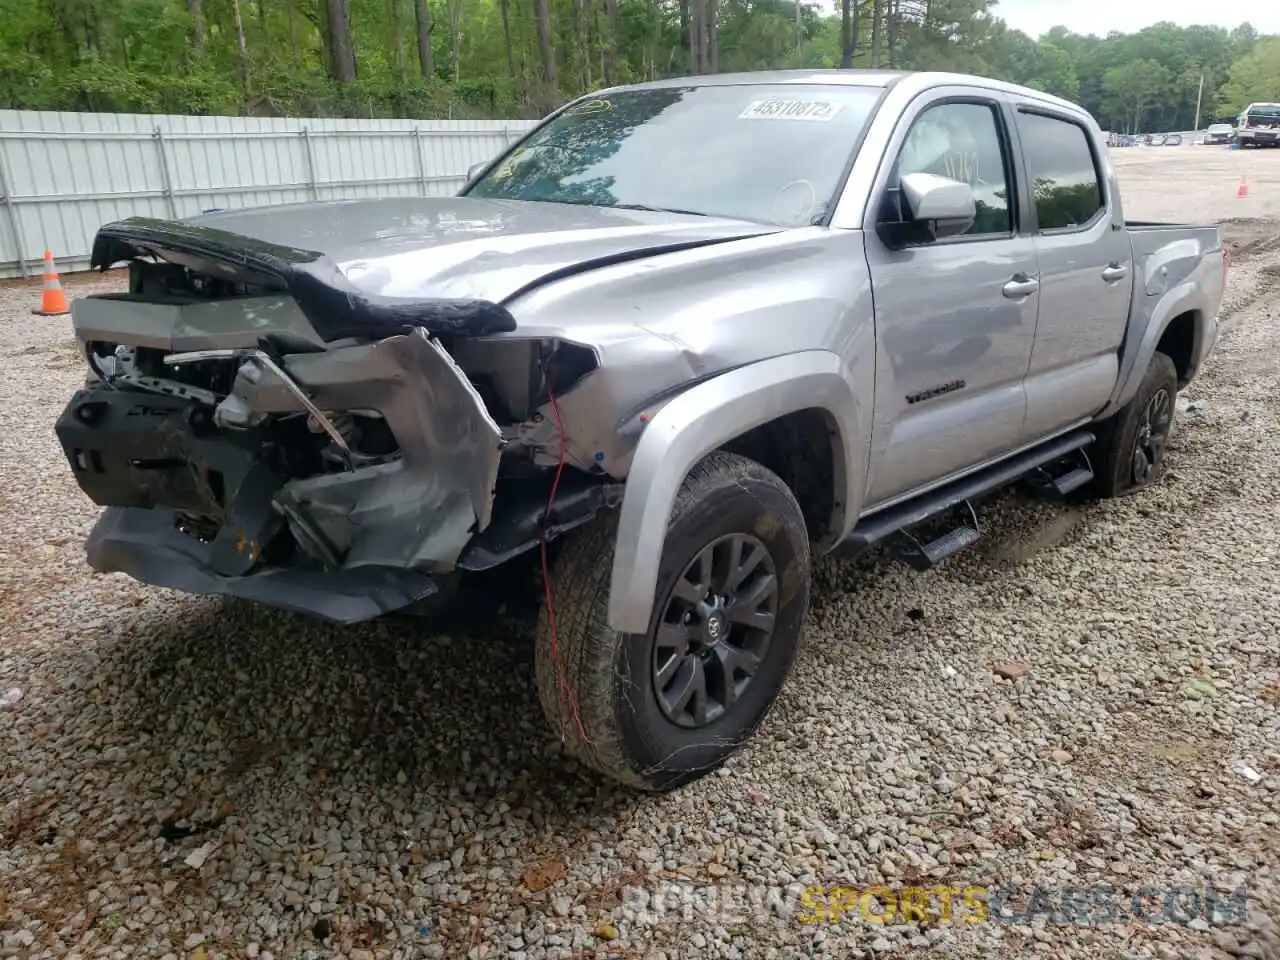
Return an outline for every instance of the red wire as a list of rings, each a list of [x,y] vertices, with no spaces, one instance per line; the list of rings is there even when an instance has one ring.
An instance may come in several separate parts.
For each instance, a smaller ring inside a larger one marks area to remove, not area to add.
[[[558,462],[544,515],[544,533],[540,543],[541,567],[547,613],[551,651],[561,695],[568,698],[578,734],[584,743],[591,743],[582,721],[578,702],[565,674],[559,651],[558,633],[548,557],[545,525],[549,520],[566,462],[566,438],[558,402],[548,384],[548,398],[553,414],[558,436]],[[565,732],[562,723],[561,736]]]

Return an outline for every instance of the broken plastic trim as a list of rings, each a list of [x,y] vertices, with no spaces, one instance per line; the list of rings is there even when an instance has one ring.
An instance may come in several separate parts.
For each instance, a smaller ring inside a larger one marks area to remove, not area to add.
[[[281,381],[342,452],[347,470],[354,470],[354,456],[345,438],[323,411],[315,405],[303,389],[264,351],[255,349],[211,349],[169,355],[164,358],[165,364],[174,366],[207,360],[243,358],[257,363],[278,377]]]
[[[207,548],[175,528],[173,511],[112,506],[103,513],[88,538],[86,549],[89,565],[99,572],[122,572],[143,583],[199,594],[221,594],[316,617],[340,624],[358,623],[397,610],[438,593],[438,582],[427,573],[413,569],[371,565],[353,569],[325,570],[309,567],[270,567],[242,575],[221,575],[208,564]]]
[[[387,337],[418,326],[437,336],[476,337],[515,331],[517,322],[505,307],[487,300],[443,298],[417,299],[387,297],[365,293],[352,284],[333,261],[316,251],[270,243],[226,231],[182,222],[135,217],[103,225],[95,236],[90,261],[91,268],[103,270],[148,254],[220,275],[247,281],[264,277],[279,280],[323,340],[330,342],[351,337]],[[208,263],[192,263],[193,257]]]
[[[559,488],[554,503],[548,507],[548,491],[540,485],[532,485],[524,490],[509,488],[500,492],[491,524],[471,540],[458,559],[457,568],[468,571],[482,571],[498,566],[536,547],[541,543],[555,540],[593,519],[602,511],[615,509],[621,504],[625,485],[586,477],[569,472]]]

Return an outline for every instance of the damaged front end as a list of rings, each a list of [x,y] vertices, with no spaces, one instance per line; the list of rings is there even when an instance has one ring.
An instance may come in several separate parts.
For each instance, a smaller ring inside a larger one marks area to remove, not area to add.
[[[395,610],[436,594],[441,576],[454,573],[468,547],[493,554],[526,517],[508,518],[502,531],[490,531],[501,460],[508,442],[480,392],[447,349],[451,341],[515,328],[505,308],[483,301],[382,301],[357,294],[317,253],[246,246],[244,239],[152,221],[127,221],[102,230],[95,246],[95,267],[129,260],[130,292],[78,299],[72,317],[92,373],[58,419],[56,431],[81,489],[105,510],[86,543],[92,568],[187,592],[226,594],[349,624]]]

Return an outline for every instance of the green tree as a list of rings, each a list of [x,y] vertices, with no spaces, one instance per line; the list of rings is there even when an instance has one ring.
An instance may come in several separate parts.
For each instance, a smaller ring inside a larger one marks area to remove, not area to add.
[[[1057,41],[1046,37],[1038,42],[1019,31],[1009,31],[1000,24],[993,32],[991,39],[991,70],[1005,79],[1071,100],[1076,100],[1081,92],[1074,54]]]
[[[1123,120],[1125,128],[1131,133],[1141,130],[1144,116],[1148,110],[1159,103],[1170,83],[1170,71],[1155,61],[1148,59],[1141,59],[1110,68],[1103,76],[1104,107],[1108,116]]]
[[[860,0],[820,5],[811,0],[210,0],[0,0],[0,106],[32,109],[280,115],[414,116],[426,117],[537,116],[566,99],[603,85],[695,73],[790,67],[882,66],[972,72],[1010,80],[1081,102],[1106,126],[1180,130],[1191,126],[1203,77],[1203,102],[1232,112],[1249,99],[1280,99],[1275,87],[1276,38],[1261,38],[1249,23],[1233,29],[1158,23],[1132,34],[1078,35],[1057,26],[1038,39],[1006,29],[994,0]]]
[[[1258,41],[1250,52],[1241,57],[1232,64],[1218,97],[1218,109],[1224,114],[1236,114],[1250,102],[1280,102],[1280,38],[1269,37]]]

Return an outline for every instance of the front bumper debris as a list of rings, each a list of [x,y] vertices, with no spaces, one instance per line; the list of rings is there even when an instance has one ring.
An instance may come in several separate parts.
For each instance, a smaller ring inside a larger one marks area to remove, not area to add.
[[[282,356],[278,363],[242,363],[227,398],[216,408],[190,398],[96,384],[77,392],[58,421],[57,432],[81,489],[106,510],[86,544],[90,566],[101,572],[123,572],[145,583],[197,593],[225,594],[347,623],[381,615],[433,595],[440,575],[452,572],[469,541],[489,524],[503,438],[477,392],[446,351],[421,329],[379,341]],[[273,416],[315,411],[376,410],[399,445],[394,458],[346,460],[346,469],[290,478],[265,450],[281,440],[271,433]],[[241,426],[219,416],[222,407],[251,414]]]
[[[326,570],[319,566],[261,567],[246,575],[227,575],[217,572],[209,547],[177,529],[174,510],[112,507],[105,510],[87,540],[86,550],[89,566],[100,572],[122,572],[143,583],[198,594],[222,594],[347,625],[368,620],[430,597],[439,590],[435,579],[422,572],[403,568],[366,566],[350,569]]]

